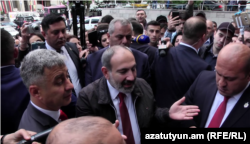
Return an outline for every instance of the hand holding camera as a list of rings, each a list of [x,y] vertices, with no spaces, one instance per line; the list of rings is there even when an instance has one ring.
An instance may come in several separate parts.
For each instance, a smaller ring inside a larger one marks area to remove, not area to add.
[[[168,25],[168,31],[173,32],[176,30],[175,26],[179,25],[179,12],[178,11],[175,11],[171,12],[171,13],[168,17],[169,20]]]

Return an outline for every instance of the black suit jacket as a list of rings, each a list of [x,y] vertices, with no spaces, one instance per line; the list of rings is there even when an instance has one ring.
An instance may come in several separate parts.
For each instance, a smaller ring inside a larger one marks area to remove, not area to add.
[[[195,116],[193,120],[184,122],[186,127],[188,127],[192,125],[197,127],[204,128],[212,106],[215,97],[218,90],[217,88],[216,81],[216,75],[214,71],[205,71],[201,73],[200,74],[190,88],[186,94],[186,98],[185,103],[189,105],[195,105],[199,106],[200,112],[198,116]],[[250,127],[250,106],[249,106],[245,108],[244,106],[246,103],[250,104],[250,86],[248,86],[248,87],[244,92],[228,116],[225,120],[221,127],[223,128],[226,127],[232,127],[236,128],[245,127]]]
[[[187,91],[201,71],[209,69],[210,71],[210,66],[206,62],[200,58],[195,50],[183,45],[178,46],[173,48],[168,49],[167,53],[165,57],[160,57],[158,51],[153,64],[152,73],[152,80],[154,80],[153,85],[152,83],[157,106],[162,107],[169,107],[176,101],[183,97]]]
[[[19,129],[24,128],[22,129],[33,131],[38,133],[53,127],[59,123],[49,116],[38,110],[30,103],[29,104],[27,108],[23,114],[22,118],[19,125]]]
[[[132,47],[130,48],[133,48],[144,53],[148,55],[148,57],[149,65],[151,66],[154,60],[155,54],[158,49],[154,47],[147,44],[139,44],[135,42],[132,42],[130,46]]]
[[[100,78],[103,77],[103,74],[101,70],[102,65],[101,60],[102,55],[104,52],[108,47],[106,47],[96,52],[89,55],[88,54],[87,60],[87,64],[85,70],[85,86],[86,86],[91,83]],[[139,51],[132,48],[131,49],[133,54],[135,58],[136,63],[137,77],[142,78],[148,82],[149,84],[151,80],[150,72],[150,69],[148,61],[148,56],[145,54]]]

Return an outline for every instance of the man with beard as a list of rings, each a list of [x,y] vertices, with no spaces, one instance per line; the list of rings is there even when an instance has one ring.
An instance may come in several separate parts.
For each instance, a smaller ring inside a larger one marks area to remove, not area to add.
[[[221,24],[220,25],[217,30],[214,34],[214,41],[212,44],[205,46],[207,45],[202,46],[199,51],[199,56],[203,59],[211,66],[212,70],[216,69],[215,68],[216,63],[217,59],[217,56],[220,51],[223,47],[231,42],[232,42],[232,37],[234,36],[235,30],[234,26],[230,23],[229,22],[225,22]]]
[[[77,117],[91,115],[104,117],[114,124],[116,120],[119,120],[118,130],[123,134],[127,136],[126,142],[129,144],[140,144],[140,129],[145,128],[149,128],[153,123],[153,117],[160,123],[164,124],[171,119],[180,120],[187,120],[192,119],[192,117],[198,114],[199,110],[197,106],[190,106],[184,107],[180,104],[186,99],[183,98],[173,104],[170,109],[166,108],[157,108],[154,103],[154,98],[152,90],[148,83],[144,80],[140,78],[136,78],[136,62],[133,54],[130,49],[124,46],[116,45],[105,50],[101,60],[103,65],[101,69],[104,76],[85,87],[80,91],[78,101],[77,100],[76,113]]]
[[[67,115],[71,118],[71,117],[75,117],[75,105],[79,92],[84,84],[83,68],[80,62],[79,56],[79,52],[75,44],[74,43],[66,42],[66,27],[65,20],[59,15],[55,14],[52,14],[45,16],[41,23],[42,27],[42,33],[46,41],[45,42],[45,46],[40,48],[45,48],[49,50],[55,51],[66,57],[65,62],[66,66],[67,66],[70,78],[71,81],[74,86],[71,104],[66,107],[62,108]],[[29,51],[29,48],[27,48],[22,46],[26,43],[22,43],[19,49],[19,58],[23,58]],[[23,24],[22,37],[24,39],[28,39],[29,36],[26,34],[27,28]]]

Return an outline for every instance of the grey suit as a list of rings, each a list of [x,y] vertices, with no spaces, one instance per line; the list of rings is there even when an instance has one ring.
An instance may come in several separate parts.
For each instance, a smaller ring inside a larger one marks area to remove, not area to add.
[[[30,103],[29,104],[27,108],[23,114],[23,115],[20,122],[18,130],[19,129],[23,129],[33,131],[38,133],[46,130],[52,127],[53,127],[59,123],[49,116],[38,110]]]

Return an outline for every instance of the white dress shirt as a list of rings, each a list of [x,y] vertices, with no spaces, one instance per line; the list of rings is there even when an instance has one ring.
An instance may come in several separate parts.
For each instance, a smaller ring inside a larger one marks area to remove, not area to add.
[[[198,54],[198,50],[192,46],[184,43],[182,42],[181,42],[178,44],[186,46],[192,49]]]
[[[32,101],[30,101],[33,106],[38,110],[47,115],[54,119],[55,121],[60,122],[59,118],[60,116],[60,110],[56,111],[47,110],[39,107],[40,106],[35,105]]]
[[[227,117],[230,113],[244,92],[247,88],[249,86],[250,82],[249,82],[247,86],[246,86],[244,90],[230,98],[228,100],[226,107],[226,111],[220,125],[220,128],[222,124],[223,124]],[[219,91],[217,91],[212,107],[211,107],[210,111],[205,127],[207,128],[209,125],[213,117],[219,106],[223,101],[224,100],[224,96],[219,93]]]
[[[124,99],[124,101],[128,110],[129,115],[132,128],[134,138],[135,142],[135,144],[140,144],[140,132],[139,127],[135,110],[133,103],[132,98],[130,93],[126,93]],[[121,134],[123,134],[122,122],[120,113],[119,106],[120,101],[118,96],[119,92],[118,90],[117,90],[112,86],[111,85],[107,79],[107,82],[110,94],[114,105],[116,110],[117,118],[119,120],[119,124],[118,129]]]
[[[63,45],[61,48],[61,53],[59,53],[65,56],[65,62],[66,66],[68,69],[69,74],[73,85],[74,87],[75,93],[76,91],[76,94],[77,98],[82,87],[81,86],[80,81],[78,77],[78,73],[74,63],[71,58],[66,49]],[[47,49],[50,50],[56,51],[55,49],[50,46],[47,42],[45,42],[46,44]]]

